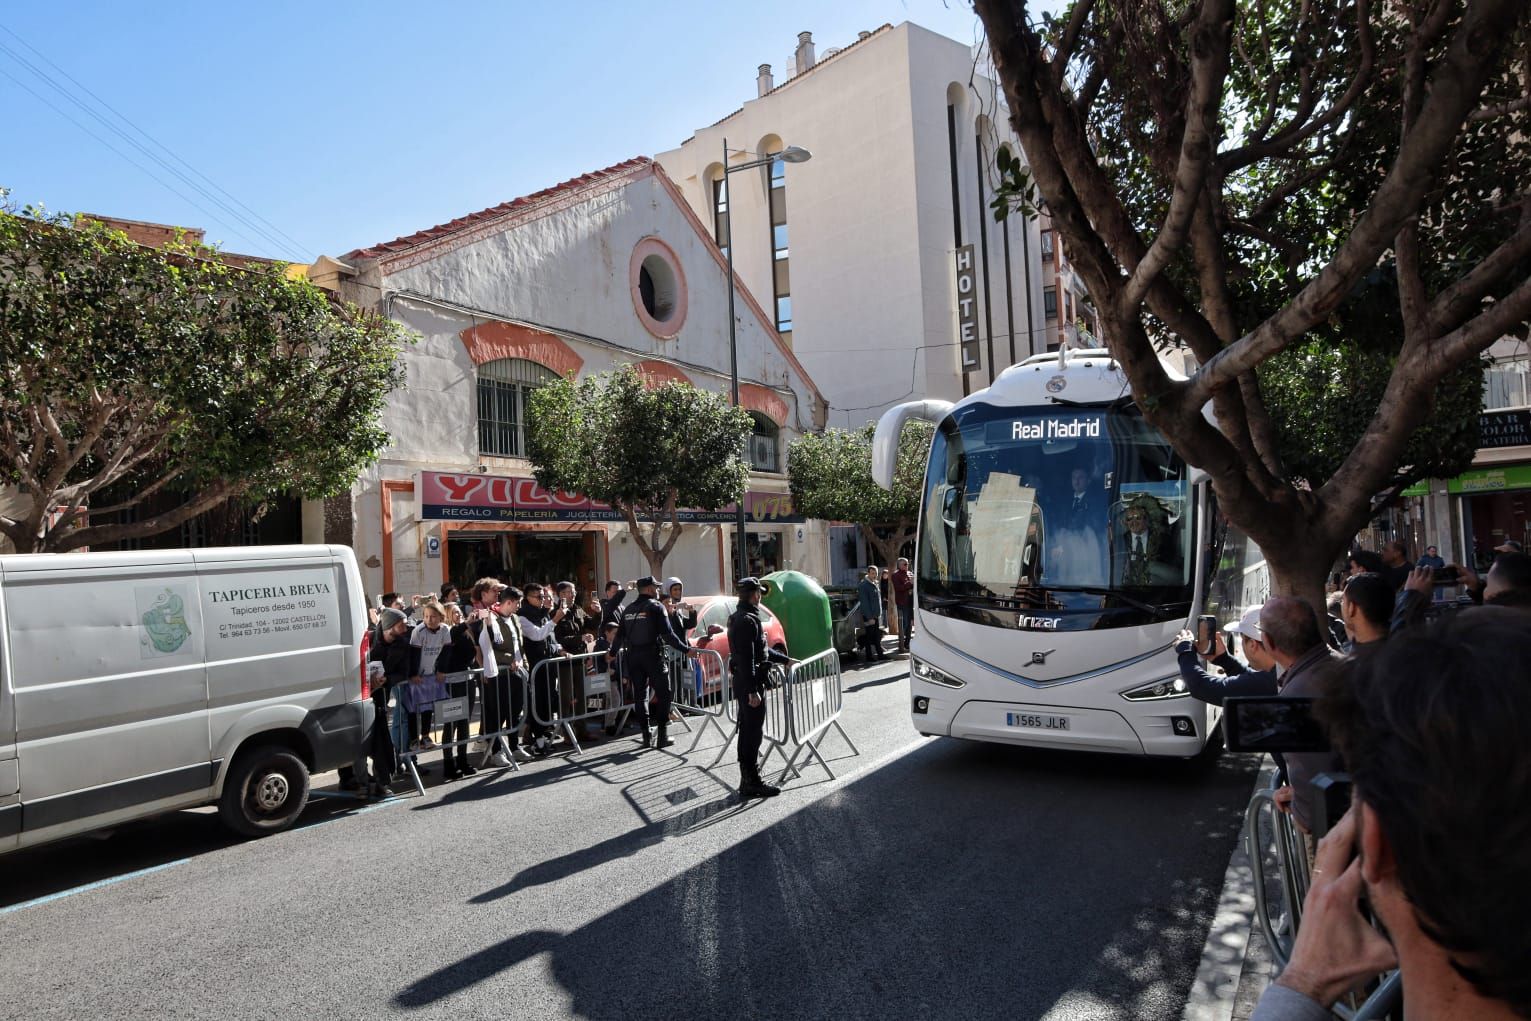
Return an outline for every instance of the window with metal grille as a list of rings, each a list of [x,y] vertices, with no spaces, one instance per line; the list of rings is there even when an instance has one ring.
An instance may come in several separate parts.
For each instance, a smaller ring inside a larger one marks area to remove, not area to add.
[[[759,413],[751,413],[753,429],[749,445],[751,468],[758,471],[771,472],[779,472],[779,428],[774,422]]]
[[[524,456],[526,448],[525,435],[527,397],[538,387],[557,378],[556,374],[539,364],[524,359],[501,359],[478,366],[477,392],[480,453],[498,456]]]

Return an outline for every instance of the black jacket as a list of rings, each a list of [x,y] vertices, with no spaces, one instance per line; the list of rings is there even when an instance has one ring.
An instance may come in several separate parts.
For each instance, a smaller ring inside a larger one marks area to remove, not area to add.
[[[690,631],[696,627],[698,616],[696,611],[684,603],[672,604],[672,608],[669,612],[672,628],[678,636],[684,639]]]
[[[391,642],[385,640],[380,629],[374,632],[370,649],[369,660],[383,663],[387,687],[403,683],[419,673],[420,649],[411,645],[408,636],[398,638]]]
[[[611,621],[620,621],[621,608],[626,596],[625,591],[619,591],[612,596],[601,600],[602,614],[602,622]]]
[[[529,667],[534,668],[539,662],[559,655],[560,647],[556,636],[557,624],[553,631],[543,641],[534,641],[529,638],[524,639],[524,650]],[[536,626],[543,626],[549,619],[552,613],[545,607],[533,607],[524,602],[518,611],[518,616],[526,619]],[[519,621],[512,620],[508,623],[512,626],[519,626]]]
[[[591,629],[589,615],[583,608],[573,608],[555,625],[554,636],[558,645],[564,650],[574,654],[583,654],[588,651],[584,641],[584,634]]]
[[[477,652],[477,645],[470,626],[466,621],[452,627],[448,642],[441,650],[435,667],[438,674],[454,674],[469,670],[474,664]]]
[[[729,619],[728,633],[730,661],[735,696],[741,698],[754,694],[761,694],[765,692],[770,663],[789,663],[789,657],[767,646],[764,626],[757,607],[742,604]]]
[[[616,650],[626,649],[630,655],[656,652],[661,643],[682,651],[688,648],[687,643],[674,632],[669,615],[661,603],[652,597],[644,595],[622,611],[618,631],[613,646]]]

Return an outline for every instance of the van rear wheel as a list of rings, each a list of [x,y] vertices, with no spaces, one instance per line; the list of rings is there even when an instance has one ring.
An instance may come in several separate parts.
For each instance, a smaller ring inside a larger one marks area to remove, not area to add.
[[[267,745],[241,752],[231,767],[219,803],[219,812],[224,823],[236,832],[248,836],[262,836],[280,831],[291,826],[306,805],[309,794],[309,773],[303,761],[291,750],[281,746]]]

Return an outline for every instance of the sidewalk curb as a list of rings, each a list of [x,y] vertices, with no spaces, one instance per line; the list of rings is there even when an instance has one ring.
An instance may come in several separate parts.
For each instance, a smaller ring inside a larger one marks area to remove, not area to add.
[[[1249,950],[1250,935],[1256,923],[1253,875],[1241,817],[1238,837],[1226,871],[1222,892],[1182,1016],[1182,1021],[1229,1021],[1233,1016]],[[1251,790],[1269,783],[1271,764],[1265,761]]]

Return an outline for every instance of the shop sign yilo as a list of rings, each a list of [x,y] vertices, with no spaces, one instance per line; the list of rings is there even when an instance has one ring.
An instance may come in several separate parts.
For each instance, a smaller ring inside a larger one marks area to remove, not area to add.
[[[619,522],[625,519],[618,510],[578,494],[547,490],[529,478],[421,471],[415,485],[420,519],[471,522]],[[745,499],[745,514],[755,522],[799,522],[805,519],[795,512],[789,495],[749,491]],[[678,515],[682,523],[725,523],[734,521],[733,504],[715,511],[684,509]]]

